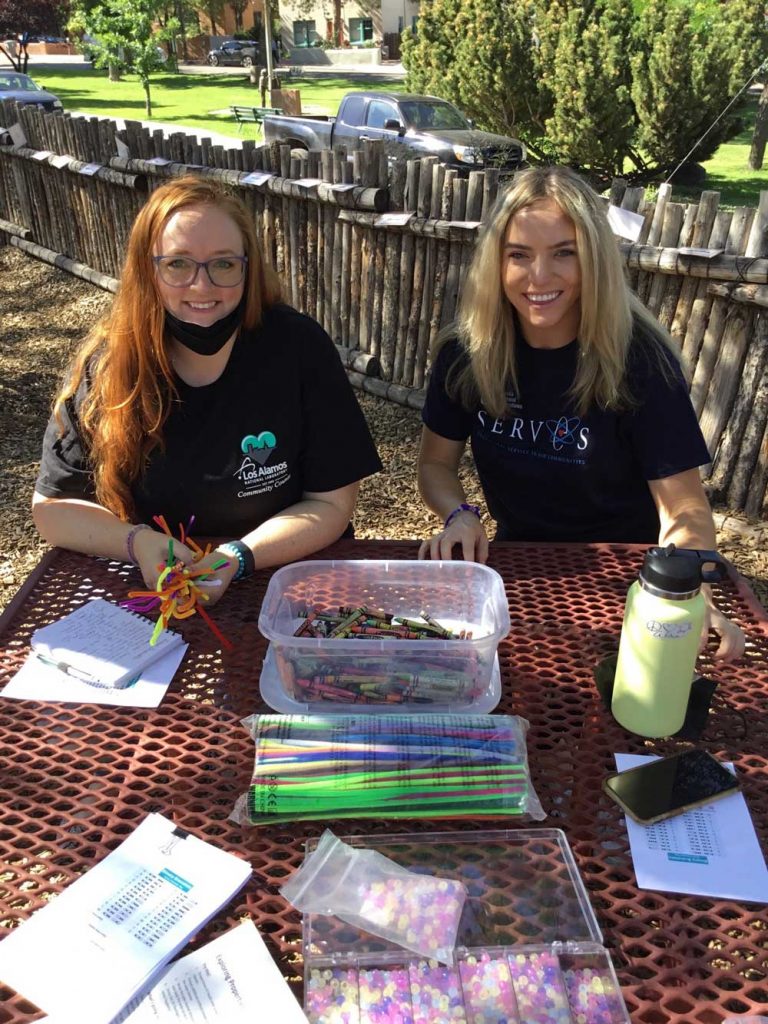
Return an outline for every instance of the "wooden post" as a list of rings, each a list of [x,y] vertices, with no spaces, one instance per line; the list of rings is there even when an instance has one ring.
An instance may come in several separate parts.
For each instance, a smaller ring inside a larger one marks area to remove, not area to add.
[[[424,290],[424,286],[427,240],[417,236],[414,245],[414,260],[413,279],[404,364],[403,383],[410,385],[413,383],[419,332],[419,321]],[[435,156],[421,159],[418,185],[417,214],[418,218],[428,218],[431,205],[432,183],[432,169],[436,162]]]
[[[729,504],[736,509],[744,507],[763,436],[768,414],[768,314],[760,312],[756,319],[754,332],[745,359],[741,382],[730,417],[715,458],[709,484],[717,492],[726,493]]]
[[[399,293],[396,348],[394,357],[393,380],[399,383],[410,383],[410,377],[406,378],[405,373],[406,350],[411,308],[414,273],[414,255],[415,241],[412,233],[408,232],[403,235],[401,243],[401,251],[399,273]],[[411,159],[407,164],[405,188],[403,199],[404,212],[417,212],[417,204],[419,188],[421,161]]]
[[[716,192],[706,191],[701,194],[695,217],[690,245],[699,248],[706,247],[713,229],[720,195]],[[670,330],[674,337],[682,344],[699,282],[690,278],[684,278],[680,291]],[[684,261],[681,269],[685,270],[685,266],[693,257],[687,257]]]
[[[400,266],[403,233],[395,230],[387,230],[384,254],[384,271],[382,301],[380,356],[382,376],[387,380],[393,379],[395,357],[394,353],[399,344],[399,337],[397,332]],[[404,199],[406,167],[404,161],[396,161],[392,169],[390,204],[393,210],[401,212],[404,208]]]

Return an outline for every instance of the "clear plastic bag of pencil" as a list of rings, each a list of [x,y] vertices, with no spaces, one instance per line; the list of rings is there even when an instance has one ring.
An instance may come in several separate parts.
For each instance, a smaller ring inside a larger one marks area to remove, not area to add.
[[[528,726],[526,719],[502,715],[352,714],[348,715],[256,715],[243,721],[255,742],[254,770],[248,791],[237,801],[231,818],[245,824],[265,824],[283,821],[344,818],[516,818],[542,820],[545,816],[530,778],[525,737]]]

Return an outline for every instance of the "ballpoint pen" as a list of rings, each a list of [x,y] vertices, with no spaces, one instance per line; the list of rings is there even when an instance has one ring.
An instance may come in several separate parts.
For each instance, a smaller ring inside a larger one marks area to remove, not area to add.
[[[50,666],[71,677],[94,687],[123,689],[128,687],[138,679],[138,676],[128,679],[123,683],[116,687],[109,683],[104,683],[94,676],[67,663],[51,658],[39,653],[35,652],[35,657],[44,664]]]

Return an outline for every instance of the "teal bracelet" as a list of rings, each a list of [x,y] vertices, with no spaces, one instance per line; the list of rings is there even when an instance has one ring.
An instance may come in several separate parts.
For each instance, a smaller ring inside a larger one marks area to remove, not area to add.
[[[218,550],[224,553],[231,558],[237,560],[238,566],[232,581],[237,581],[252,575],[255,570],[253,554],[249,547],[241,541],[229,541],[218,546]]]

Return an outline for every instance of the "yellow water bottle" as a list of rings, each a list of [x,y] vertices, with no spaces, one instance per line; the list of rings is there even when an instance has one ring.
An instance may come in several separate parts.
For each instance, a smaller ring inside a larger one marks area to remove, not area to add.
[[[648,549],[638,580],[630,587],[627,597],[614,682],[611,709],[616,720],[628,730],[646,737],[671,736],[681,728],[685,719],[706,610],[705,600],[700,590],[702,582],[722,579],[726,576],[725,562],[716,552],[677,548],[672,543],[665,548],[655,547]],[[705,563],[714,563],[714,569],[704,570]]]

